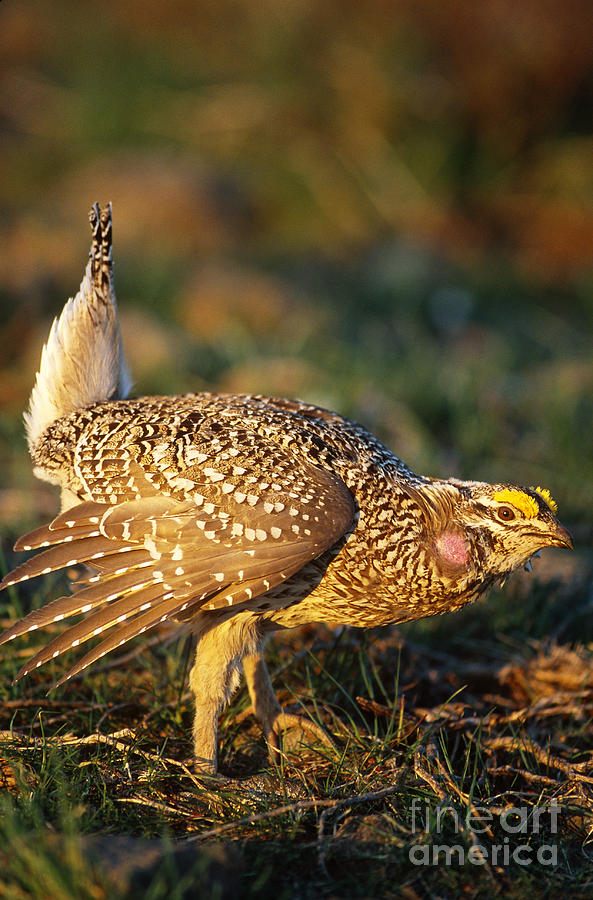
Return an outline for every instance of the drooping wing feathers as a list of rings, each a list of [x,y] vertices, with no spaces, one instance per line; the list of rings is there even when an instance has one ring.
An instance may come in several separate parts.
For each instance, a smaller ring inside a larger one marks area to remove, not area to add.
[[[69,627],[22,667],[18,677],[97,635],[113,629],[109,637],[90,651],[57,683],[61,683],[116,647],[178,614],[185,621],[201,611],[243,604],[257,609],[256,598],[295,574],[300,568],[336,543],[350,527],[354,514],[354,500],[345,485],[323,470],[313,470],[312,478],[319,478],[318,506],[313,498],[307,505],[307,528],[297,525],[292,508],[278,503],[278,509],[262,518],[262,513],[245,504],[239,508],[240,517],[210,504],[208,514],[189,500],[181,502],[166,495],[153,495],[113,505],[86,501],[60,514],[51,523],[24,536],[17,543],[18,548],[49,547],[7,575],[0,586],[5,587],[66,566],[87,563],[97,570],[72,596],[60,598],[29,615],[0,635],[0,644],[78,613],[91,613],[83,621]]]
[[[90,665],[114,649],[123,645],[133,638],[170,619],[174,619],[176,613],[181,612],[189,605],[187,601],[183,603],[163,598],[163,602],[158,604],[151,610],[135,617],[132,621],[114,632],[96,647],[92,649],[61,678],[56,683],[56,687],[78,674]]]
[[[140,586],[134,590],[126,593],[118,601],[103,606],[80,622],[71,626],[67,630],[56,637],[24,665],[16,678],[24,676],[31,670],[56,657],[66,650],[75,647],[110,628],[125,621],[131,616],[151,607],[154,602],[160,600],[162,596],[162,587],[151,583],[149,586]]]
[[[70,530],[74,528],[89,524],[98,525],[105,511],[105,506],[101,503],[93,501],[86,501],[76,505],[76,516],[73,517],[70,508],[57,515],[45,528],[49,528],[52,531],[56,531],[66,528]]]
[[[16,551],[37,549],[58,542],[86,536],[96,531],[105,510],[105,504],[93,502],[84,502],[76,506],[76,515],[74,519],[70,509],[61,513],[50,522],[20,537],[13,546]]]
[[[67,567],[87,562],[91,564],[102,557],[116,553],[123,554],[136,548],[132,546],[115,546],[113,541],[96,531],[94,535],[83,539],[60,544],[42,552],[19,566],[3,579],[0,588],[8,587],[39,575],[46,574]]]
[[[133,570],[127,574],[108,581],[102,579],[89,587],[76,591],[73,595],[63,596],[50,602],[43,607],[32,611],[25,617],[10,627],[0,636],[3,644],[24,634],[82,613],[88,613],[104,603],[108,603],[153,583],[152,574],[143,579],[140,571]],[[161,594],[163,589],[159,587]]]
[[[145,549],[139,549],[129,548],[125,555],[125,560],[117,553],[92,560],[92,565],[97,574],[92,574],[87,577],[82,576],[76,580],[74,587],[77,589],[84,584],[100,581],[105,584],[106,577],[121,574],[125,571],[134,571],[137,569],[151,564],[152,560],[148,558]]]

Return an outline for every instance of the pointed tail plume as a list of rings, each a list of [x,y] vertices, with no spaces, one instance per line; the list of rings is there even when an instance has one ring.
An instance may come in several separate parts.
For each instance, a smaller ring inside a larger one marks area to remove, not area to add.
[[[92,242],[89,261],[79,290],[75,297],[68,300],[59,318],[55,319],[43,350],[40,366],[27,411],[24,416],[29,447],[32,457],[36,445],[43,433],[56,420],[92,403],[125,398],[131,385],[124,356],[113,283],[111,203],[102,209],[95,203],[89,214],[92,231]]]

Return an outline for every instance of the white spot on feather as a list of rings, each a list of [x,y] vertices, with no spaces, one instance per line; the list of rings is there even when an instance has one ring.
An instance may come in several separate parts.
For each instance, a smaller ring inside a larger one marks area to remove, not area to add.
[[[144,545],[145,549],[149,552],[152,559],[158,560],[161,558],[161,554],[158,550],[155,542],[153,538],[147,536],[144,540]]]
[[[187,462],[196,462],[201,463],[207,461],[208,457],[207,455],[199,451],[194,448],[188,448],[186,452],[186,458]]]
[[[187,491],[191,491],[195,486],[195,482],[189,479],[183,478],[176,478],[172,480],[175,487]]]

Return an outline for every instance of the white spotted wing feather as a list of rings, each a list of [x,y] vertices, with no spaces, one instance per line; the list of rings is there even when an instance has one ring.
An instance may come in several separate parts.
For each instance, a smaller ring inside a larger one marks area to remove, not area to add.
[[[21,538],[16,548],[51,546],[7,575],[0,589],[64,567],[86,562],[98,571],[81,589],[32,613],[0,635],[0,644],[31,631],[83,612],[91,614],[56,637],[20,670],[18,678],[64,652],[114,628],[111,635],[88,653],[59,683],[133,637],[179,615],[185,619],[208,610],[240,604],[257,608],[257,598],[286,579],[337,542],[352,524],[355,502],[345,485],[331,473],[309,466],[302,480],[312,498],[307,504],[306,530],[294,498],[278,500],[279,492],[256,495],[245,485],[245,497],[255,496],[255,503],[233,501],[228,493],[210,489],[217,502],[205,500],[198,507],[188,498],[181,500],[158,494],[113,505],[84,502],[64,512],[49,525]],[[208,492],[209,475],[193,486]],[[210,479],[212,489],[218,482]]]

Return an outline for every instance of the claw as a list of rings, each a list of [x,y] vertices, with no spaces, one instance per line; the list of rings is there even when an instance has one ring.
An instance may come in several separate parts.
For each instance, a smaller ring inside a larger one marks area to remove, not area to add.
[[[266,735],[270,749],[270,760],[277,762],[281,747],[279,732],[297,728],[300,732],[299,743],[303,743],[306,732],[310,733],[312,737],[311,743],[318,742],[329,748],[335,749],[335,745],[322,728],[304,717],[280,712],[275,717],[270,726],[266,731]]]

